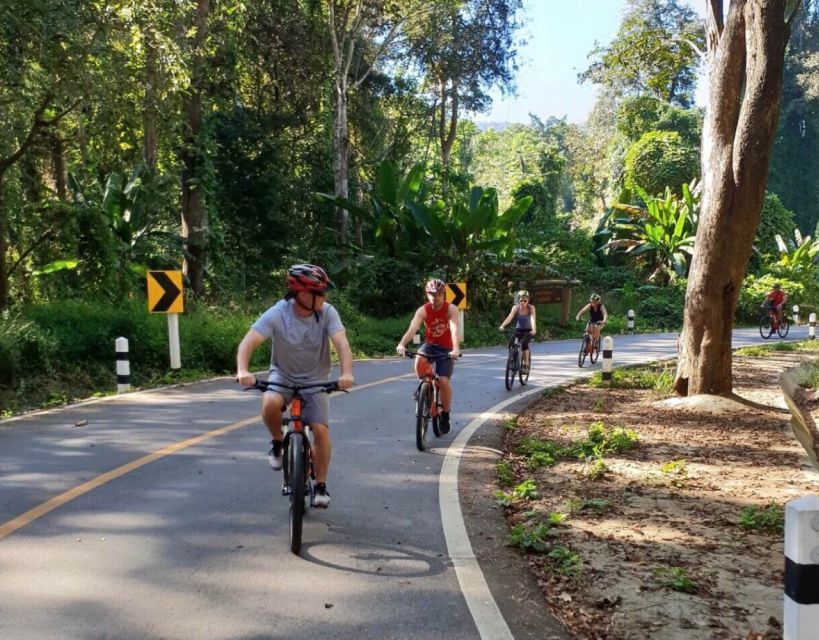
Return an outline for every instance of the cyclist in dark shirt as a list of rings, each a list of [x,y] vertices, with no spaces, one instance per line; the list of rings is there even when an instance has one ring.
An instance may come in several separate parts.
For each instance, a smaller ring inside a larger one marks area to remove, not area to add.
[[[594,293],[590,295],[589,303],[580,310],[576,316],[576,320],[580,320],[582,315],[588,311],[589,315],[589,320],[595,341],[599,339],[601,331],[607,320],[608,314],[606,308],[602,303],[600,295]]]

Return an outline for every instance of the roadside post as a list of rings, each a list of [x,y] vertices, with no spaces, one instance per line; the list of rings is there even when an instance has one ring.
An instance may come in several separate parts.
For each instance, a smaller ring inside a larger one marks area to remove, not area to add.
[[[149,313],[167,313],[167,318],[169,341],[170,365],[172,369],[181,369],[181,357],[179,335],[179,323],[178,314],[184,311],[184,300],[182,294],[182,271],[148,271],[147,276],[148,307]]]
[[[816,633],[819,628],[819,495],[805,495],[786,504],[784,549],[785,555],[785,580],[783,640],[810,640],[816,638]]]
[[[814,340],[816,337],[816,314],[812,312],[809,316],[809,339]]]
[[[797,325],[799,324],[799,306],[797,305],[793,305],[792,310],[794,324]]]
[[[457,283],[447,283],[445,291],[445,296],[446,300],[457,307],[459,311],[459,317],[458,334],[459,344],[465,340],[465,315],[464,310],[468,307],[467,300],[467,291],[466,282],[461,282]]]
[[[116,363],[117,385],[117,393],[122,393],[130,390],[130,375],[129,352],[129,344],[127,338],[120,337],[115,340]]]
[[[613,338],[610,336],[606,336],[603,340],[602,378],[602,380],[611,383],[612,377],[613,361]]]
[[[634,333],[634,321],[635,313],[633,309],[629,309],[627,313],[627,327],[629,335]]]

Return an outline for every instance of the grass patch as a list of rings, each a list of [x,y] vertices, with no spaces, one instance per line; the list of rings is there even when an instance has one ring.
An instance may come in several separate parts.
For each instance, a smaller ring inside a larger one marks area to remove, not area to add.
[[[680,459],[667,462],[660,465],[660,471],[664,474],[671,477],[671,484],[676,487],[681,488],[689,478],[688,474],[687,463],[686,459]]]
[[[655,572],[659,582],[662,587],[673,591],[688,593],[692,593],[697,591],[699,587],[695,581],[689,577],[684,569],[680,567],[658,567]]]
[[[496,465],[496,472],[499,483],[506,485],[511,485],[514,481],[513,467],[509,460],[500,460]]]
[[[530,552],[544,553],[549,547],[552,539],[558,535],[549,522],[540,522],[531,527],[523,523],[518,524],[511,529],[508,536],[508,544],[519,548],[526,552]]]
[[[739,519],[739,525],[745,529],[751,531],[762,531],[775,534],[780,533],[784,530],[784,508],[778,505],[774,502],[770,502],[767,506],[763,507],[749,506],[742,509]]]
[[[613,371],[610,383],[604,382],[600,371],[594,373],[588,381],[588,385],[594,388],[642,389],[651,390],[663,395],[670,394],[674,378],[673,367],[665,367],[661,369],[640,367],[638,368],[618,368]]]
[[[576,441],[561,451],[561,455],[571,456],[583,460],[590,458],[602,458],[605,454],[620,453],[636,448],[640,442],[636,433],[622,425],[609,429],[601,420],[590,425],[585,439]]]
[[[551,442],[527,436],[522,439],[517,445],[516,450],[521,454],[525,456],[527,468],[533,470],[541,467],[554,465],[559,453]]]
[[[583,562],[580,556],[567,547],[558,545],[553,548],[546,556],[545,565],[546,570],[556,574],[577,577],[582,573],[583,566]]]
[[[775,342],[770,344],[749,346],[740,348],[735,351],[735,355],[750,357],[764,357],[769,355],[773,352],[788,352],[799,351],[801,343],[793,342]]]

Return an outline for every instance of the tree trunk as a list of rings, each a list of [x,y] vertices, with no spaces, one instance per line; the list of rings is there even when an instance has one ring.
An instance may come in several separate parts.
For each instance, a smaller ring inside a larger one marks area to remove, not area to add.
[[[710,80],[709,101],[704,125],[702,153],[703,192],[700,219],[687,289],[683,332],[679,344],[679,358],[674,388],[681,394],[730,394],[732,390],[732,360],[731,343],[734,314],[759,220],[780,102],[785,50],[789,29],[785,16],[785,0],[733,0],[723,29],[720,0],[712,0],[709,39]]]
[[[205,192],[205,166],[203,154],[202,133],[202,81],[203,51],[210,8],[208,0],[198,0],[195,20],[196,32],[192,46],[191,83],[183,104],[185,132],[183,137],[182,162],[182,233],[184,257],[183,264],[183,272],[193,293],[200,297],[204,295],[204,272],[207,255],[207,245],[208,225]]]
[[[453,83],[451,89],[447,91],[446,81],[442,81],[440,85],[441,99],[439,125],[439,134],[441,149],[441,162],[444,167],[448,167],[450,162],[450,154],[456,137],[459,105],[458,100],[458,91],[457,84]],[[450,110],[447,127],[447,103],[450,102]]]
[[[149,171],[153,172],[156,164],[157,142],[156,109],[156,98],[158,77],[157,56],[155,45],[148,37],[144,37],[145,51],[145,91],[142,108],[144,138],[143,143],[143,160]]]
[[[0,311],[6,309],[8,305],[9,286],[6,259],[7,248],[6,237],[6,212],[4,195],[4,179],[5,171],[0,171]]]
[[[54,131],[49,135],[53,178],[58,199],[64,203],[67,199],[67,181],[64,157],[64,147],[63,142],[58,132]]]
[[[334,131],[335,153],[334,165],[335,187],[335,197],[348,198],[349,156],[348,157],[349,139],[347,112],[347,101],[346,80],[337,78],[335,93],[336,97]],[[340,244],[344,244],[347,235],[348,217],[348,210],[339,207],[336,211],[337,230]]]

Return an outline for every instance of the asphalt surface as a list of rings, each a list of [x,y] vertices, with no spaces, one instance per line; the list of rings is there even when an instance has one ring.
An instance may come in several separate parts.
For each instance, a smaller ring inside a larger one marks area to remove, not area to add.
[[[505,591],[500,572],[487,570],[489,591],[473,590],[474,574],[464,574],[451,550],[462,544],[451,525],[442,525],[442,486],[455,486],[446,450],[465,427],[475,430],[487,410],[508,400],[507,410],[521,408],[539,396],[531,390],[566,382],[599,369],[601,364],[577,369],[578,340],[533,344],[533,370],[528,387],[504,388],[505,348],[466,350],[454,373],[453,430],[422,453],[415,448],[412,362],[402,359],[357,361],[354,366],[357,386],[352,393],[331,395],[331,426],[335,448],[328,486],[333,500],[329,510],[309,510],[300,558],[288,550],[288,501],[280,495],[280,476],[266,464],[268,435],[257,415],[260,398],[226,379],[121,396],[0,422],[0,638],[335,638],[402,638],[495,639],[493,629],[506,627],[513,638],[519,621],[503,618]],[[616,336],[614,366],[673,356],[678,334]],[[735,332],[735,346],[764,342],[754,329]],[[491,626],[498,610],[480,608],[494,600],[500,606],[500,626]],[[806,338],[807,328],[796,327],[788,339]],[[461,514],[446,507],[444,522]]]

